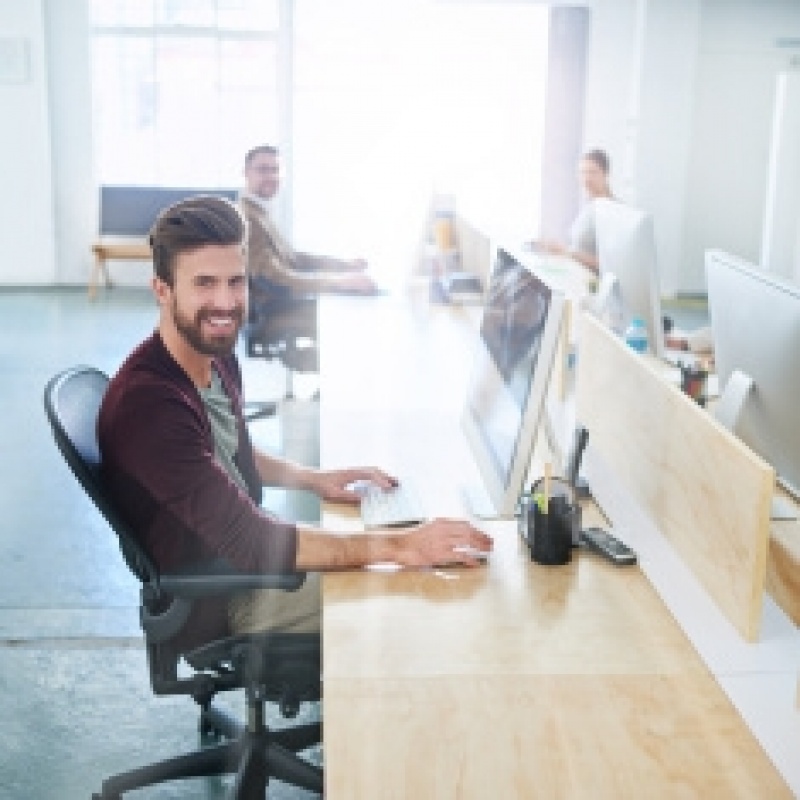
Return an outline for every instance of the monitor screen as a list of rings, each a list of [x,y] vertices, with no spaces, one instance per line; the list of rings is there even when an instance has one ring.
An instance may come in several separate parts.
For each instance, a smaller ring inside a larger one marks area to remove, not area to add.
[[[622,305],[620,327],[624,330],[634,316],[641,318],[647,327],[649,350],[658,356],[663,358],[663,326],[654,231],[652,217],[645,211],[612,199],[600,198],[594,201],[595,220],[599,267],[602,285],[604,276],[613,275],[616,279]]]
[[[773,466],[781,483],[796,496],[800,496],[800,428],[797,404],[800,393],[800,286],[783,281],[740,259],[720,251],[710,250],[705,254],[710,317],[715,347],[715,362],[724,399],[726,385],[735,370],[752,380],[752,386],[742,406],[734,431],[747,445]]]
[[[463,420],[465,431],[483,478],[486,492],[496,516],[512,516],[526,477],[560,335],[564,297],[505,250],[499,247],[487,291],[480,331],[480,346],[466,402]]]
[[[235,202],[238,194],[236,189],[206,188],[185,188],[107,185],[100,187],[100,211],[99,234],[105,236],[124,236],[147,237],[159,213],[172,204],[197,195],[210,195],[222,197]]]

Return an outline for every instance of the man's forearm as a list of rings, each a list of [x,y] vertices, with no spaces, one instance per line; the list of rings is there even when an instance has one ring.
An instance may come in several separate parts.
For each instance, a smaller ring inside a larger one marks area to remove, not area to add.
[[[336,272],[347,271],[351,269],[349,262],[334,257],[311,254],[303,252],[295,252],[294,257],[294,263],[296,268],[301,271],[308,272]]]
[[[396,562],[399,551],[399,536],[390,533],[350,534],[336,534],[305,526],[298,526],[296,565],[298,570],[305,571],[332,570],[359,567],[382,562]]]
[[[256,467],[262,482],[266,486],[273,486],[291,489],[310,489],[314,470],[294,462],[272,456],[257,450],[255,456]]]
[[[251,275],[263,277],[272,282],[289,288],[297,292],[312,293],[329,290],[335,280],[335,276],[322,269],[312,266],[304,261],[304,254],[295,254],[292,259],[288,260],[273,252],[267,250],[258,252],[254,251],[249,254],[248,263],[248,270]]]

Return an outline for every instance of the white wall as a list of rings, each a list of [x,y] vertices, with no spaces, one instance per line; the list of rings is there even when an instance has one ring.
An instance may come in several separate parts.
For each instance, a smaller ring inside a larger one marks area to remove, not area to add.
[[[630,189],[626,175],[628,171],[626,163],[628,149],[629,107],[635,52],[637,0],[595,0],[592,6],[587,69],[584,149],[601,148],[610,155],[612,170],[611,180],[613,191],[624,199],[629,199]]]
[[[0,0],[0,37],[24,40],[28,59],[28,69],[24,80],[18,83],[0,82],[0,174],[3,180],[3,188],[0,194],[0,241],[3,247],[0,262],[0,285],[32,285],[50,283],[55,277],[50,139],[45,61],[45,41],[41,0]]]
[[[694,106],[689,180],[685,205],[685,237],[680,285],[686,291],[705,291],[703,253],[706,248],[717,247],[757,263],[759,259],[764,212],[777,75],[788,66],[791,59],[798,51],[779,48],[776,43],[777,38],[800,38],[800,3],[795,0],[704,0]]]
[[[545,239],[567,242],[571,225],[582,200],[579,183],[576,177],[576,165],[583,149],[584,107],[588,42],[591,14],[587,8],[551,8],[550,16],[542,149],[541,154],[541,202],[539,207],[540,223],[531,233]]]
[[[783,277],[800,281],[800,69],[783,71],[778,79],[772,129],[766,203],[762,233],[760,263],[763,268],[768,269]]]
[[[684,199],[690,148],[694,71],[697,60],[700,19],[700,0],[598,0],[594,3],[589,56],[585,148],[599,147],[608,151],[612,161],[612,188],[622,200],[637,204],[653,214],[659,259],[662,292],[670,296],[680,289],[684,215]]]
[[[639,65],[638,98],[634,105],[638,113],[636,144],[632,152],[633,200],[653,214],[662,293],[668,296],[674,295],[682,288],[683,244],[686,192],[691,146],[692,104],[688,102],[694,95],[700,24],[700,0],[649,0],[644,8]]]
[[[585,145],[607,148],[612,158],[613,183],[621,199],[641,205],[654,215],[663,293],[705,293],[703,254],[707,247],[720,247],[757,262],[761,243],[776,76],[799,51],[777,47],[776,39],[800,38],[800,2],[796,0],[594,0],[590,42]]]
[[[98,200],[93,174],[89,11],[87,0],[44,0],[45,33],[47,45],[53,176],[56,282],[68,284],[85,284],[91,268],[91,243],[97,232]],[[127,272],[149,274],[149,270],[128,268]]]

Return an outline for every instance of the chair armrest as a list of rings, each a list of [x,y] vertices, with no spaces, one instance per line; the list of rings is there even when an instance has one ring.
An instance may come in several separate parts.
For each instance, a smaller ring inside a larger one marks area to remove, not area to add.
[[[156,586],[152,583],[142,586],[142,604],[139,610],[139,620],[149,643],[156,644],[169,640],[184,626],[192,611],[192,601],[217,595],[236,594],[257,589],[281,589],[292,593],[301,587],[306,578],[305,572],[296,572],[282,575],[272,574],[244,574],[232,572],[229,568],[215,563],[210,567],[221,571],[178,575],[161,575]],[[174,598],[167,609],[157,612],[151,612],[146,598],[159,596],[163,593],[170,594]]]
[[[304,582],[306,573],[274,574],[261,574],[221,573],[214,572],[206,574],[174,575],[161,575],[158,581],[159,590],[176,597],[190,600],[224,594],[234,594],[264,588],[273,588],[285,591],[296,591]]]
[[[170,640],[183,626],[190,615],[194,600],[221,595],[230,595],[263,588],[273,588],[288,591],[296,591],[305,581],[305,572],[282,574],[244,574],[235,572],[226,562],[216,561],[189,573],[161,575],[156,582],[143,584],[142,589],[142,604],[140,608],[140,622],[150,644]],[[164,594],[169,594],[173,598],[167,609],[151,613],[148,598],[153,600]]]

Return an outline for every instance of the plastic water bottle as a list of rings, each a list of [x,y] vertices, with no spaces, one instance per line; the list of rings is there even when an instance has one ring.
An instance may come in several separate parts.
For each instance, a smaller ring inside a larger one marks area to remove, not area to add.
[[[639,353],[645,353],[648,349],[648,339],[647,330],[643,320],[638,317],[634,317],[625,332],[625,341],[633,350]]]

